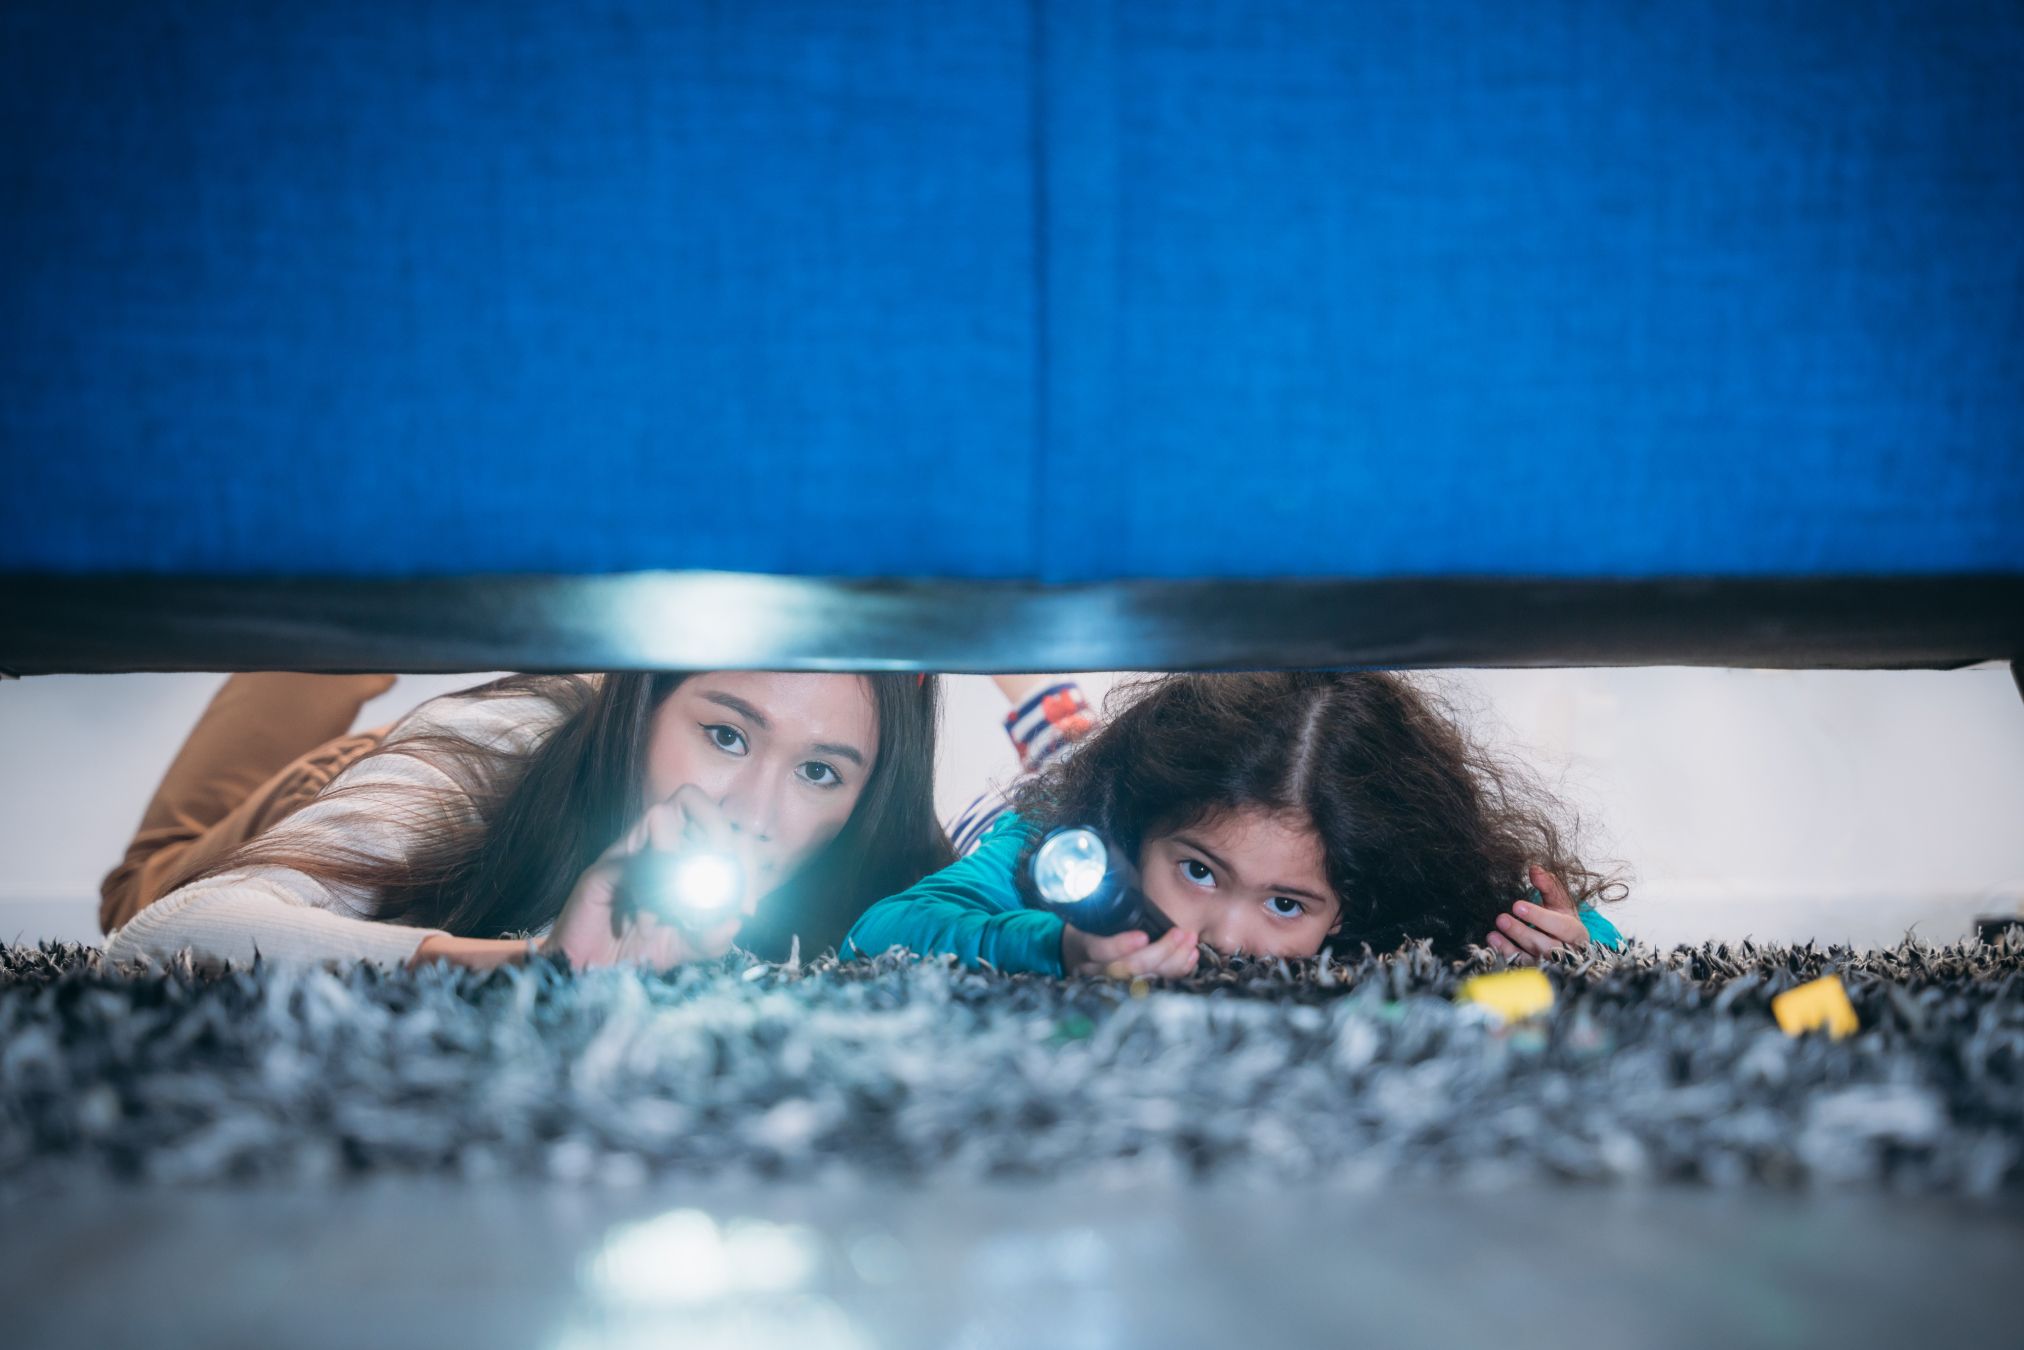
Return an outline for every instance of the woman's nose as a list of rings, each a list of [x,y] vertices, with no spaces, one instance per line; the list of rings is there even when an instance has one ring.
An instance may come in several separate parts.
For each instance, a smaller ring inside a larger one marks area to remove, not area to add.
[[[771,784],[763,774],[740,777],[729,785],[718,803],[727,821],[734,829],[762,841],[770,839],[776,823],[778,796],[777,785]]]

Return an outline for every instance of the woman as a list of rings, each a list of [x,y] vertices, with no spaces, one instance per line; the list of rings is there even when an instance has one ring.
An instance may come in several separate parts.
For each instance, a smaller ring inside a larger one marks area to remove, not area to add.
[[[1008,971],[1180,975],[1194,970],[1201,945],[1226,954],[1313,956],[1326,946],[1390,948],[1420,937],[1451,954],[1484,941],[1508,958],[1530,958],[1594,940],[1614,947],[1620,936],[1589,904],[1615,889],[1569,851],[1552,807],[1515,772],[1470,743],[1452,719],[1407,680],[1386,673],[1297,673],[1165,676],[1128,691],[1122,711],[1099,727],[1072,689],[1044,689],[1012,719],[1015,744],[1042,746],[1038,773],[1019,786],[1006,809],[970,812],[951,833],[975,849],[959,862],[870,908],[851,931],[845,954],[872,955],[896,946]],[[1174,925],[1156,942],[1140,931],[1099,938],[1027,903],[1027,864],[1042,837],[1065,824],[1095,826],[1136,862],[1146,896]]]
[[[186,948],[212,958],[365,959],[410,965],[440,959],[480,969],[525,959],[538,946],[524,935],[547,932],[538,949],[582,965],[630,963],[659,967],[724,951],[736,935],[761,954],[783,955],[795,939],[815,951],[838,941],[862,907],[948,861],[948,847],[932,812],[932,777],[939,688],[931,677],[709,672],[515,677],[427,703],[377,743],[318,752],[345,762],[300,810],[274,811],[264,790],[220,813],[232,794],[189,784],[226,778],[233,728],[201,725],[151,810],[136,850],[108,881],[109,957],[169,956]],[[700,847],[735,855],[745,871],[745,918],[691,935],[629,906],[617,890],[625,859],[638,852]],[[171,796],[205,801],[226,843],[177,821]],[[148,841],[171,842],[187,856],[155,867]],[[169,875],[177,884],[157,899],[134,893],[136,884]],[[270,762],[276,753],[249,719],[238,728]]]

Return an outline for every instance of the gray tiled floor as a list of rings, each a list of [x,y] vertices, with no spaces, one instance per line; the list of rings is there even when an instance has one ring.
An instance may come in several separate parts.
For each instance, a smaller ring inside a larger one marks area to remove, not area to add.
[[[412,1183],[343,1191],[117,1192],[11,1201],[0,1214],[0,1340],[13,1347],[478,1345],[563,1350],[592,1345],[841,1347],[1467,1345],[1861,1346],[2014,1344],[2018,1272],[2024,1271],[2024,1213],[2009,1209],[1903,1202],[1882,1198],[1579,1190],[1331,1197],[1178,1191],[827,1191],[798,1187],[716,1194]]]

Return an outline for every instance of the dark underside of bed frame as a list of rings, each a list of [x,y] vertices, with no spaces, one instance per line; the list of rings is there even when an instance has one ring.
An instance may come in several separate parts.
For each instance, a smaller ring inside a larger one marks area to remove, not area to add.
[[[2024,576],[1577,579],[1202,580],[1046,586],[1023,582],[825,579],[691,571],[592,576],[522,575],[391,579],[16,575],[0,577],[0,671],[15,675],[79,672],[288,669],[339,671],[568,670],[686,668],[1005,670],[1654,665],[1883,668],[1944,667],[2024,657]]]

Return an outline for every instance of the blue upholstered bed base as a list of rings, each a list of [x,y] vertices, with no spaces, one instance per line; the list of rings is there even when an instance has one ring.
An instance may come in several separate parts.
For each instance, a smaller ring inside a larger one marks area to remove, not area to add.
[[[0,574],[19,587],[72,576],[385,578],[697,569],[786,576],[1073,583],[1250,579],[2024,577],[2024,8],[1995,0],[1729,0],[1341,5],[1314,0],[1075,0],[718,4],[548,0],[132,4],[17,0],[0,17],[0,257],[5,263]]]

